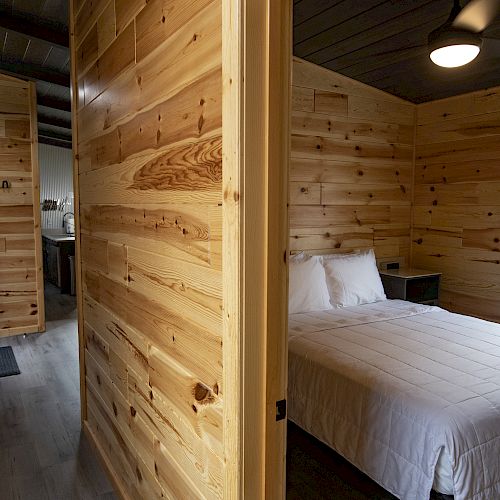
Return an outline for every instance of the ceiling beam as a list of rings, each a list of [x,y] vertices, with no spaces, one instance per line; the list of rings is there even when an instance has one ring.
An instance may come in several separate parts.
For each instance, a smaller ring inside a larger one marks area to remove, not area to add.
[[[1,10],[0,15],[0,27],[12,31],[16,32],[29,37],[35,39],[66,49],[69,47],[69,35],[67,31],[60,30],[56,30],[34,23],[27,19],[11,15]]]
[[[38,96],[37,99],[37,105],[57,109],[64,111],[71,112],[71,101],[62,99],[48,96]]]
[[[38,142],[42,144],[46,144],[69,149],[72,149],[72,143],[68,141],[60,140],[55,138],[42,136],[39,136],[38,141]]]
[[[38,123],[43,124],[65,128],[71,130],[71,119],[61,118],[59,117],[49,116],[43,113],[38,113]]]
[[[42,69],[39,67],[33,65],[22,63],[10,63],[1,61],[0,64],[0,72],[2,72],[18,77],[31,80],[39,80],[55,84],[66,87],[70,87],[70,76],[62,73],[46,69]]]
[[[49,128],[45,127],[39,123],[38,126],[38,136],[51,137],[55,139],[58,139],[62,141],[67,141],[71,142],[72,138],[71,134],[71,130],[66,131],[64,130],[55,130],[49,126]]]
[[[61,141],[71,142],[72,138],[71,133],[67,134],[60,133],[52,130],[39,127],[38,128],[38,134],[39,138],[42,137],[46,137],[60,140]]]

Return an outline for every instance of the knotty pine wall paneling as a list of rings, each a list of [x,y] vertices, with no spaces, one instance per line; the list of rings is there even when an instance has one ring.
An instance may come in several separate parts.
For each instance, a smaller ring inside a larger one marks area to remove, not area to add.
[[[287,177],[290,135],[289,130],[291,78],[291,2],[287,0],[223,0],[223,215],[224,387],[225,498],[279,499],[285,497],[286,419],[277,419],[277,401],[286,398],[287,372],[287,191]]]
[[[417,118],[415,184],[414,229],[412,240],[413,262],[415,266],[442,272],[441,305],[455,311],[500,322],[500,258],[500,87],[490,89],[417,106]]]
[[[85,427],[104,460],[122,497],[127,498],[221,498],[223,493],[223,467],[222,264],[222,163],[221,0],[151,0],[72,0],[72,43],[76,140],[75,160],[78,204],[83,342]]]
[[[0,188],[0,336],[39,332],[45,330],[40,218],[40,209],[36,102],[35,84],[0,74],[0,184],[5,181],[8,187]]]
[[[401,257],[409,264],[415,113],[415,106],[391,95],[295,57],[293,67],[291,151],[289,193],[290,251],[295,252],[330,253],[347,251],[358,248],[374,248],[377,259]]]

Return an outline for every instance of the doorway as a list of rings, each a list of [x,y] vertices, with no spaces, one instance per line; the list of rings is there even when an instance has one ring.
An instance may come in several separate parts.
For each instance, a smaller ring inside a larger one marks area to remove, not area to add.
[[[41,225],[43,242],[44,276],[45,281],[58,288],[64,294],[75,295],[75,289],[71,274],[71,261],[75,254],[74,202],[73,183],[72,150],[48,144],[39,144],[40,191]]]

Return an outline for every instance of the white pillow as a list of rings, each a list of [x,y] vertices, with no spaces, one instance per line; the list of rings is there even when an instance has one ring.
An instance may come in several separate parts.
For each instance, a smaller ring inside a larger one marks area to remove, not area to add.
[[[294,254],[290,256],[289,261],[289,263],[302,261],[312,256],[305,254],[302,250],[300,253]]]
[[[324,260],[323,262],[325,269],[326,278],[331,304],[336,307],[347,306],[352,306],[386,300],[386,297],[380,276],[376,264],[374,252],[370,249],[356,254],[347,255],[337,258]]]
[[[325,277],[325,271],[320,259],[318,256],[311,256],[303,255],[299,258],[291,258],[289,268],[289,314],[300,313],[332,309],[329,299],[329,295]]]
[[[348,256],[351,256],[359,254],[362,250],[356,249],[351,251],[340,253],[327,254],[323,254],[320,256],[324,266],[326,260],[341,258]]]

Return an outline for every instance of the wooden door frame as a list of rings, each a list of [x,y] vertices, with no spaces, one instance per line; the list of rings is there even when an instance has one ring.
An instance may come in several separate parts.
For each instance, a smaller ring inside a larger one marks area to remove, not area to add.
[[[225,457],[224,498],[280,499],[285,497],[286,420],[276,422],[276,401],[286,398],[287,372],[287,259],[288,221],[287,215],[291,70],[291,0],[222,0],[223,10],[222,30],[223,116],[223,286],[224,320],[223,347],[224,441]]]
[[[45,317],[44,285],[41,224],[40,185],[40,174],[38,148],[38,126],[37,107],[36,86],[34,82],[29,82],[28,87],[30,106],[31,157],[32,170],[33,202],[34,231],[35,245],[36,275],[38,321],[36,331],[40,333],[46,330]],[[32,333],[25,329],[23,333]]]

